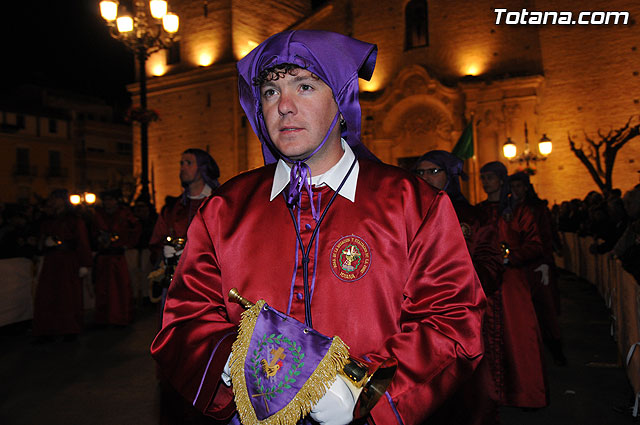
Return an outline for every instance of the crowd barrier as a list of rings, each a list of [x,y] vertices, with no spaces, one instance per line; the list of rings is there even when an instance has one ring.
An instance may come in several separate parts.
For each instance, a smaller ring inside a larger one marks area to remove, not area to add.
[[[625,363],[627,375],[636,395],[633,416],[637,418],[640,407],[640,347],[640,287],[632,275],[623,270],[620,261],[609,253],[603,254],[592,254],[588,248],[597,241],[590,237],[579,237],[576,233],[560,233],[563,244],[563,251],[561,256],[556,256],[556,261],[558,266],[587,280],[595,285],[611,313],[611,335],[615,341],[622,359]]]
[[[31,319],[33,317],[32,298],[32,293],[34,286],[34,277],[36,273],[34,262],[26,258],[11,258],[0,260],[0,326]]]
[[[32,319],[33,315],[33,296],[37,283],[42,262],[40,257],[33,260],[25,258],[0,259],[0,326],[6,325]],[[147,275],[151,272],[150,253],[148,249],[142,250],[131,249],[126,251],[125,255],[130,273],[133,299],[137,302],[148,296],[148,284]],[[83,282],[83,294],[84,306],[86,310],[93,309],[95,305],[95,296],[91,276],[86,276]]]

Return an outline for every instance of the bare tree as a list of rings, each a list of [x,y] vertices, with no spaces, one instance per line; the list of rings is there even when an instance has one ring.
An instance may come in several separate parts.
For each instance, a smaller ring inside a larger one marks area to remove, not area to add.
[[[568,137],[571,150],[587,169],[601,191],[605,194],[612,189],[612,175],[616,156],[620,148],[632,139],[640,135],[640,123],[635,125],[631,125],[634,116],[631,116],[625,126],[616,130],[611,130],[605,135],[599,129],[597,133],[601,140],[593,140],[584,131],[584,138],[587,143],[586,152],[582,145],[576,148],[576,144],[569,133]],[[604,147],[603,151],[600,150]]]

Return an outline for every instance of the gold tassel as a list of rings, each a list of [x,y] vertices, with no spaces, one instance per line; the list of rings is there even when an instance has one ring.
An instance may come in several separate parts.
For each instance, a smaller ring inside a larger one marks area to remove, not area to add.
[[[294,425],[302,418],[309,414],[314,405],[322,398],[335,379],[339,370],[341,370],[348,361],[349,355],[348,347],[339,337],[335,336],[329,349],[316,369],[295,396],[285,407],[262,421],[257,418],[249,397],[244,371],[244,361],[247,355],[250,343],[259,314],[265,303],[264,299],[259,301],[253,307],[242,313],[238,336],[232,347],[232,352],[230,362],[230,368],[236,405],[242,424],[247,425]]]

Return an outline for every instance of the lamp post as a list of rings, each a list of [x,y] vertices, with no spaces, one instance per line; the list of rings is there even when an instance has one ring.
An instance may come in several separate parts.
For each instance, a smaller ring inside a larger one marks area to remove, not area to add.
[[[528,140],[528,132],[527,123],[525,122],[524,127],[525,143],[523,152],[519,155],[517,155],[517,147],[510,137],[507,137],[507,141],[503,144],[503,155],[511,162],[518,162],[521,164],[525,163],[524,171],[530,175],[535,174],[535,169],[529,164],[546,160],[552,149],[552,141],[544,133],[538,144],[538,149],[539,155],[531,151]]]
[[[96,201],[96,194],[89,192],[85,192],[80,194],[74,194],[70,195],[69,200],[72,205],[76,206],[80,204],[84,204],[93,205]]]
[[[109,25],[112,37],[124,43],[134,54],[138,62],[140,93],[140,108],[132,111],[132,119],[139,122],[140,126],[141,182],[141,195],[150,200],[148,169],[148,126],[150,121],[158,119],[154,112],[147,110],[146,61],[150,55],[160,50],[169,48],[174,41],[174,36],[179,26],[179,19],[177,15],[168,12],[167,0],[152,0],[147,3],[143,0],[133,0],[134,13],[132,17],[124,6],[118,11],[119,3],[115,0],[101,0],[100,5],[101,15]]]

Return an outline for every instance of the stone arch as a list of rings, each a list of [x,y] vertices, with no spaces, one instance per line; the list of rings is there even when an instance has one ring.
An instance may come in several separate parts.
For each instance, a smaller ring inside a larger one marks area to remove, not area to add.
[[[362,102],[363,106],[364,124],[363,128],[367,143],[382,160],[395,165],[399,165],[432,149],[440,149],[451,150],[463,127],[464,102],[460,90],[446,87],[430,76],[424,68],[418,65],[413,65],[400,71],[393,81],[376,100]]]
[[[392,107],[388,113],[383,126],[384,131],[393,140],[392,147],[392,153],[395,158],[411,156],[418,156],[428,150],[435,149],[451,149],[451,136],[453,128],[453,120],[450,113],[441,102],[428,95],[414,95],[401,100]]]

